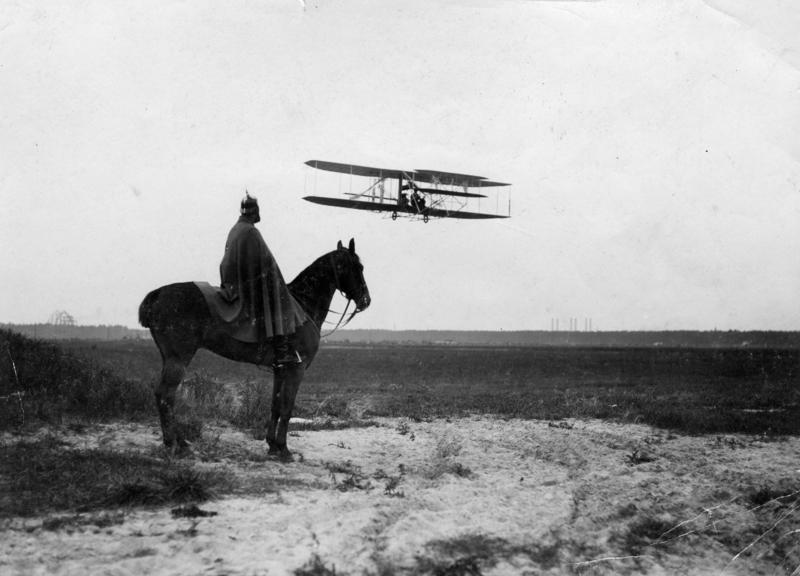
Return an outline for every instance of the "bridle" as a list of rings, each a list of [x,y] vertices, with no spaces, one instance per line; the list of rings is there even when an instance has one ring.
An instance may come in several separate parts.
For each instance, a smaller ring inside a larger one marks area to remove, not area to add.
[[[337,289],[347,301],[345,308],[334,328],[325,334],[320,333],[320,337],[326,337],[331,335],[340,328],[344,328],[354,317],[360,311],[357,306],[352,312],[346,320],[344,320],[346,315],[353,300],[351,297],[346,294],[344,290],[338,288],[340,285],[340,278],[339,269],[332,255],[330,256],[331,264],[333,269],[335,286]],[[336,313],[330,309],[329,309],[329,313]]]

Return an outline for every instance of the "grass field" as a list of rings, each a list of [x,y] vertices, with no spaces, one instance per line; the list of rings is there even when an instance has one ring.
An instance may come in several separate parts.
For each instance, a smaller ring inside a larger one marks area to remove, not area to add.
[[[402,416],[417,419],[482,414],[534,419],[595,418],[644,423],[688,433],[735,432],[775,435],[800,433],[800,350],[792,349],[581,348],[532,347],[378,346],[339,345],[324,347],[307,373],[298,396],[296,416],[326,415],[336,417]],[[103,384],[92,383],[93,397],[86,400],[96,415],[147,417],[151,386],[158,376],[161,361],[153,343],[144,341],[88,342],[70,341],[59,345],[88,366],[111,388],[122,387],[124,394],[103,394]],[[245,426],[257,426],[262,417],[272,377],[267,371],[253,366],[231,362],[202,350],[191,364],[185,383],[185,394],[211,401],[211,415]],[[74,401],[62,402],[63,410],[80,410],[81,406]]]

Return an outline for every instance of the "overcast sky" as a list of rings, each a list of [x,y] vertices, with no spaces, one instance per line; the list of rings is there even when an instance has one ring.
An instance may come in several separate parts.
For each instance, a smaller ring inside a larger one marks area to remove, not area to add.
[[[289,281],[319,255],[354,236],[374,302],[350,328],[548,330],[556,317],[565,329],[569,318],[592,319],[593,329],[800,329],[800,13],[792,1],[695,0],[570,2],[475,0],[295,0],[210,2],[122,1],[0,2],[0,322],[45,322],[54,310],[67,310],[79,323],[136,325],[138,304],[149,290],[174,281],[201,280],[217,284],[224,243],[245,188],[258,197],[263,211],[260,229]],[[379,214],[324,207],[302,201],[305,194],[337,196],[339,190],[310,189],[309,158],[409,170],[421,168],[470,173],[512,183],[510,220],[394,222]]]

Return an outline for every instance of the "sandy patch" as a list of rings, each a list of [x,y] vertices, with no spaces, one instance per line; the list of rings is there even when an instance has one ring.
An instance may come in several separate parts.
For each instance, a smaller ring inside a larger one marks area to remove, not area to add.
[[[772,533],[736,557],[758,534],[758,527],[767,521],[744,496],[761,486],[788,483],[800,488],[800,438],[772,441],[746,436],[678,436],[644,426],[577,421],[559,426],[544,422],[477,417],[450,421],[414,422],[403,419],[380,419],[375,427],[291,432],[290,445],[298,459],[292,463],[263,460],[264,444],[232,429],[209,429],[193,460],[198,467],[231,471],[238,481],[234,494],[199,505],[216,516],[174,519],[169,508],[87,513],[57,529],[46,528],[47,518],[13,518],[0,520],[0,572],[20,574],[291,574],[302,567],[335,570],[337,574],[619,574],[789,574],[797,567],[800,520],[794,504],[771,503],[774,522],[780,519]],[[121,423],[64,433],[62,438],[73,447],[96,447],[152,453],[160,440],[157,428]],[[102,522],[102,515],[120,514],[117,522]]]

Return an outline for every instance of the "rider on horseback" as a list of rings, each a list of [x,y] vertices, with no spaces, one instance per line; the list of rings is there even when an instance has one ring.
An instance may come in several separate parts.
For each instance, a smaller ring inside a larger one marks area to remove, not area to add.
[[[274,353],[273,367],[277,369],[289,365],[301,364],[302,360],[292,345],[291,339],[297,329],[305,320],[305,315],[289,292],[276,261],[259,231],[253,225],[261,220],[257,199],[247,194],[241,202],[240,216],[227,237],[224,256],[220,265],[222,295],[228,302],[237,304],[239,311],[235,320],[241,334],[248,340],[253,339],[259,342],[271,341]]]

